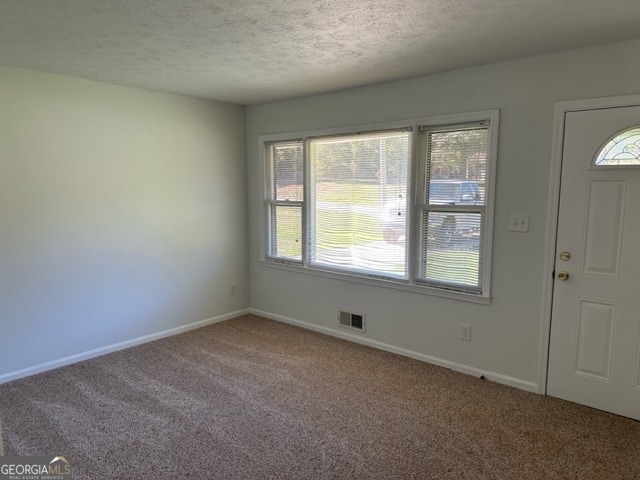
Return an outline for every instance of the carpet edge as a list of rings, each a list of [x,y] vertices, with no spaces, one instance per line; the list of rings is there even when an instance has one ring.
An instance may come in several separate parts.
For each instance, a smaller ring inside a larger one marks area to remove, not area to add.
[[[458,372],[477,377],[484,376],[485,379],[533,393],[540,394],[538,383],[513,377],[496,372],[484,370],[474,367],[418,352],[346,332],[331,328],[317,325],[308,322],[253,308],[249,308],[249,313],[283,323],[289,324],[341,339],[350,341],[374,348],[386,351],[453,370]]]
[[[243,309],[212,317],[185,325],[153,333],[132,339],[83,352],[7,373],[0,375],[0,385],[8,382],[79,362],[117,351],[146,343],[163,338],[187,332],[191,330],[231,319],[250,313],[250,308]]]

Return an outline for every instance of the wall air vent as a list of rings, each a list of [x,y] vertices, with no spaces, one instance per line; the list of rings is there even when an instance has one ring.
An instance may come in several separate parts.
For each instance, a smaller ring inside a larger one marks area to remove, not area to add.
[[[364,314],[357,313],[344,310],[339,311],[338,321],[340,326],[348,328],[362,332],[365,332],[366,323]]]

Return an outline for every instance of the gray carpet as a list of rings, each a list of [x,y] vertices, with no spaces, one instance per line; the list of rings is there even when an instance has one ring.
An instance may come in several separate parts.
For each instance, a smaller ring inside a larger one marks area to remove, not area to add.
[[[474,479],[640,479],[640,423],[552,398],[524,392],[395,355],[249,315],[0,386],[0,411],[7,455],[64,455],[74,467],[76,479]]]

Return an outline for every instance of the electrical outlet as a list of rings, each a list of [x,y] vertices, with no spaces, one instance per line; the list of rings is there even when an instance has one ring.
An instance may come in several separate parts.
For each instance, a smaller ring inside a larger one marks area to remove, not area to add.
[[[461,340],[467,341],[471,342],[471,326],[467,324],[462,324],[461,327]]]
[[[228,286],[229,291],[229,295],[236,295],[236,284],[234,283],[230,283]]]

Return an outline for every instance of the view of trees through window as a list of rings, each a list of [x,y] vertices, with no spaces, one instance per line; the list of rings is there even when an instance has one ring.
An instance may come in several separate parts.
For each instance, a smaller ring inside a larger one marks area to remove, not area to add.
[[[417,198],[413,206],[414,218],[408,218],[409,207],[412,130],[403,130],[311,138],[303,141],[275,142],[269,145],[269,191],[267,200],[269,244],[267,251],[270,258],[303,263],[310,266],[436,285],[461,286],[471,291],[480,289],[483,239],[488,141],[488,127],[472,126],[421,129],[419,135]],[[410,255],[408,236],[413,230],[416,234]],[[413,279],[409,278],[411,260],[415,262]]]
[[[270,255],[276,258],[281,258],[302,261],[302,247],[303,229],[302,220],[304,193],[303,170],[303,142],[282,142],[271,145],[271,170],[269,218]]]
[[[381,214],[388,205],[394,205],[396,209],[406,213],[407,172],[409,153],[409,132],[393,132],[318,139],[311,140],[309,144],[311,203],[311,241],[310,263],[337,268],[357,269],[404,278],[407,274],[404,247],[404,233],[406,229],[406,214],[396,215],[396,227],[402,231],[402,244],[391,245],[385,244]]]
[[[421,134],[421,163],[424,167],[424,187],[421,192],[420,237],[420,256],[418,278],[429,283],[443,282],[479,288],[484,243],[482,237],[482,228],[484,221],[485,192],[488,142],[488,130],[485,126],[465,128],[461,126],[451,129],[425,129]]]

